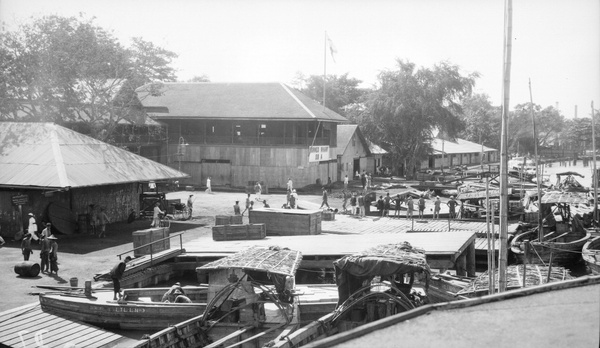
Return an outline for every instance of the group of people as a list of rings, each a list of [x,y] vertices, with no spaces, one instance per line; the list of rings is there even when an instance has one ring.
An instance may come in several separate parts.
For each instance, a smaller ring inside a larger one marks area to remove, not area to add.
[[[30,257],[33,253],[34,245],[37,243],[40,247],[40,266],[42,273],[48,272],[49,274],[56,273],[58,276],[58,246],[57,239],[52,232],[52,227],[51,223],[46,223],[46,227],[38,234],[37,228],[37,224],[33,213],[29,213],[29,221],[28,232],[25,233],[21,241],[21,250],[23,255],[24,261],[29,261]]]
[[[97,235],[98,238],[106,238],[106,224],[110,222],[110,221],[105,211],[105,207],[100,207],[99,212],[96,209],[95,204],[90,204],[90,211],[89,215],[91,228],[90,233],[92,235]]]

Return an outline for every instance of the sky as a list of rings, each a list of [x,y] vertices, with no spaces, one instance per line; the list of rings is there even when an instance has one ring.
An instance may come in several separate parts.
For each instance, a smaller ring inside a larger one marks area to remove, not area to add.
[[[178,54],[174,64],[179,80],[184,81],[196,76],[207,75],[212,82],[283,82],[291,85],[299,71],[305,75],[344,74],[362,81],[362,88],[375,85],[380,71],[395,69],[397,59],[411,62],[420,67],[430,68],[443,61],[458,65],[464,75],[477,72],[481,75],[476,81],[475,92],[487,94],[493,105],[501,106],[502,90],[504,17],[504,0],[156,0],[0,0],[0,28],[14,30],[34,17],[51,14],[73,16],[83,13],[86,18],[95,17],[98,25],[113,33],[126,47],[132,37],[139,37]],[[556,106],[566,118],[574,118],[577,105],[577,117],[590,117],[592,100],[596,109],[600,109],[600,0],[513,0],[510,108],[530,101],[529,80],[531,84],[533,102],[543,107]],[[325,32],[337,50],[334,61],[325,49]]]

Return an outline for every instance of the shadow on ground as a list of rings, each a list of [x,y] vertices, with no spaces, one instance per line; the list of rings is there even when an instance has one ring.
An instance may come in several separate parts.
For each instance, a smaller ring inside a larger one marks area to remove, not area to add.
[[[106,225],[106,238],[98,238],[97,236],[89,234],[57,235],[59,248],[59,255],[61,252],[77,254],[85,254],[133,242],[132,233],[136,231],[144,230],[150,228],[150,220],[137,220],[131,223],[122,222]],[[170,234],[187,231],[205,225],[195,222],[178,221],[170,224]]]

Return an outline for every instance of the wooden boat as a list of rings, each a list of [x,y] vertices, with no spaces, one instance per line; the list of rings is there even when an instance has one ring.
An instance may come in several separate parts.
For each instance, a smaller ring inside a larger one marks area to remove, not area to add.
[[[269,343],[268,347],[286,348],[297,347],[369,323],[413,309],[424,304],[430,272],[424,254],[420,249],[414,248],[407,242],[389,245],[381,245],[355,255],[346,256],[334,262],[339,297],[337,308],[333,312],[326,315],[302,328]],[[412,288],[417,274],[423,275],[425,283],[424,294]]]
[[[562,222],[557,222],[552,226],[544,227],[544,235],[542,240],[538,240],[538,232],[537,227],[533,229],[525,231],[515,236],[512,241],[510,247],[511,251],[519,263],[549,264],[551,257],[554,263],[564,265],[568,265],[579,260],[583,246],[591,236],[590,232],[586,230],[578,216],[571,216],[569,204],[584,204],[588,202],[585,194],[574,192],[548,192],[541,198],[541,204],[556,204],[556,212]],[[525,260],[525,241],[529,241],[530,249],[528,260]],[[549,215],[553,217],[556,215]]]
[[[298,301],[296,301],[294,276],[302,258],[301,252],[284,248],[255,246],[197,268],[198,279],[208,279],[207,311],[200,315],[158,332],[139,342],[135,347],[200,347],[245,346],[259,347],[298,328],[300,323]]]
[[[47,208],[47,212],[48,218],[52,225],[53,229],[55,229],[59,232],[67,235],[74,234],[78,229],[77,216],[68,208],[63,206],[56,203],[50,203]]]
[[[600,237],[597,237],[590,240],[583,245],[582,252],[582,257],[586,265],[590,272],[594,275],[600,275]]]
[[[82,290],[42,293],[38,296],[43,311],[54,314],[63,316],[106,328],[133,329],[161,329],[199,315],[206,310],[207,286],[184,286],[183,290],[192,303],[166,303],[161,301],[163,296],[170,288],[147,288],[123,289],[123,300],[114,302],[112,289],[94,290],[91,295],[86,295]]]
[[[489,294],[489,272],[486,271],[479,276],[475,278],[455,276],[446,272],[438,274],[432,275],[428,293],[428,297],[431,303],[447,302],[483,296]],[[548,283],[573,279],[569,272],[566,268],[557,266],[552,267],[535,265],[517,265],[507,266],[507,290],[514,290],[522,288],[536,286]],[[495,279],[496,282],[495,287],[497,294],[499,276],[498,275],[498,269],[495,269]],[[523,273],[525,269],[525,279],[523,279]]]

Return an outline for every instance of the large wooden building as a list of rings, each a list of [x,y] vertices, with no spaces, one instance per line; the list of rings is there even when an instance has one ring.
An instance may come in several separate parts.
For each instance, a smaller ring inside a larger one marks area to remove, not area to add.
[[[297,188],[320,181],[325,183],[328,177],[335,179],[338,175],[337,151],[338,141],[337,124],[349,122],[344,117],[328,109],[296,90],[280,83],[163,83],[154,88],[139,88],[138,96],[149,116],[167,125],[168,129],[168,140],[160,161],[191,175],[186,184],[203,186],[210,176],[212,185],[241,187],[256,181],[262,181],[269,187],[284,188],[289,177]],[[147,93],[150,89],[159,93]]]

